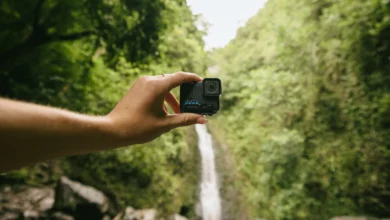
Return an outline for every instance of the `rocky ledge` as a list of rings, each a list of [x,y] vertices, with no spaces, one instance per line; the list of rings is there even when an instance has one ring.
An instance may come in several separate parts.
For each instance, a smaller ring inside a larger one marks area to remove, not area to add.
[[[84,185],[78,182],[70,180],[66,177],[61,177],[58,182],[55,188],[45,187],[36,188],[32,187],[23,187],[16,189],[9,187],[3,188],[0,192],[0,220],[38,219],[61,220],[93,219],[112,220],[152,220],[157,219],[157,210],[153,209],[147,209],[137,210],[131,207],[128,207],[118,213],[113,214],[113,210],[110,201],[106,195],[93,187]],[[176,214],[166,218],[169,220],[186,220],[185,217]]]

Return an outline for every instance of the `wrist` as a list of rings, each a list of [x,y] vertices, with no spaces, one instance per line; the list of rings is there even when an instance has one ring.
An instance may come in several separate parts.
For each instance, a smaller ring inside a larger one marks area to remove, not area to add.
[[[101,149],[98,150],[108,150],[113,149],[117,147],[123,146],[121,135],[114,125],[113,121],[107,116],[91,116],[92,118],[93,124],[92,122],[96,134],[97,134],[99,138],[95,139],[99,141],[98,145]]]

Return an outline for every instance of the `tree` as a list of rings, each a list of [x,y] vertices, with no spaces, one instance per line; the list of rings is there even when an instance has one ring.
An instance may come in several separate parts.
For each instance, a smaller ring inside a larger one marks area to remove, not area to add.
[[[17,1],[3,0],[0,5],[0,96],[46,104],[91,114],[107,114],[129,88],[132,81],[142,75],[153,75],[182,70],[202,73],[205,69],[205,54],[203,50],[203,33],[196,28],[195,19],[184,0],[131,0],[97,0],[93,1],[81,0],[60,1],[50,0]],[[104,191],[118,202],[119,208],[128,205],[138,208],[156,207],[165,214],[171,214],[180,211],[182,207],[192,207],[195,201],[196,185],[196,171],[192,169],[196,162],[194,150],[190,149],[185,139],[186,130],[178,129],[145,146],[134,146],[113,151],[66,158],[60,161],[50,162],[8,173],[0,177],[1,183],[53,184],[60,174],[65,174],[84,183],[92,185]],[[191,216],[192,209],[183,214]],[[185,46],[177,47],[177,42],[181,42]]]
[[[336,215],[371,215],[381,217],[389,215],[389,176],[388,167],[390,143],[387,122],[389,112],[388,99],[389,62],[385,61],[390,55],[389,40],[390,28],[388,20],[390,15],[390,4],[382,1],[338,1],[324,0],[320,1],[304,0],[296,1],[272,0],[238,32],[236,38],[224,48],[214,52],[213,57],[215,63],[220,69],[226,93],[223,100],[223,114],[219,115],[214,128],[222,130],[220,138],[225,139],[234,155],[240,177],[235,183],[244,193],[248,209],[252,216],[273,219],[327,219]]]

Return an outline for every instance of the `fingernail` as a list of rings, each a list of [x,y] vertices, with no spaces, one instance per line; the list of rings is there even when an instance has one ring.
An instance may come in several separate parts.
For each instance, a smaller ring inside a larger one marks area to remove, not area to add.
[[[206,124],[207,123],[207,119],[204,117],[199,117],[196,122],[198,124]]]

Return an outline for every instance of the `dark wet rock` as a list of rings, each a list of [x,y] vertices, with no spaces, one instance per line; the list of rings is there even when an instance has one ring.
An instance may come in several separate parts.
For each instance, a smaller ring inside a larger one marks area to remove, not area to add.
[[[109,201],[107,197],[100,191],[90,186],[87,186],[75,181],[70,180],[66,177],[61,177],[57,185],[55,193],[55,202],[54,206],[55,210],[60,210],[72,215],[77,219],[102,219],[104,215],[109,209]]]
[[[25,186],[17,188],[7,187],[0,188],[0,220],[17,220],[21,219],[32,220],[44,219],[53,220],[73,220],[84,219],[113,220],[164,220],[157,217],[157,209],[143,209],[137,210],[129,206],[123,211],[117,214],[115,217],[109,214],[116,213],[111,210],[109,212],[110,202],[104,193],[94,188],[69,179],[66,177],[61,177],[58,182],[55,191],[49,187],[33,187]],[[163,219],[165,220],[186,220],[188,219],[178,214]]]

